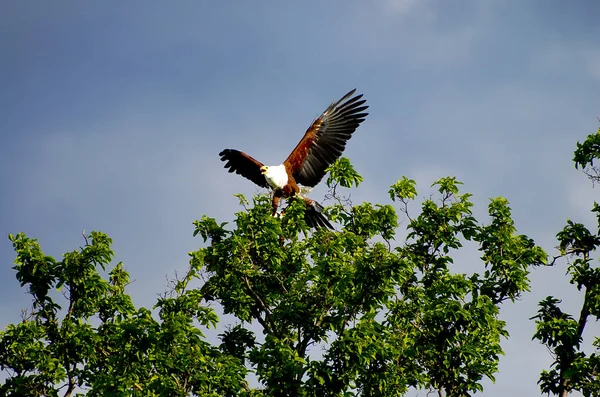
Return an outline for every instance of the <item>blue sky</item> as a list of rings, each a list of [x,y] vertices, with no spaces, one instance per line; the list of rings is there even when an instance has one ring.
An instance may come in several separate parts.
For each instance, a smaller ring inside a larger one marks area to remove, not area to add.
[[[600,5],[597,1],[409,0],[302,2],[246,2],[182,1],[168,3],[142,0],[125,2],[35,1],[4,2],[0,7],[0,234],[23,231],[38,239],[47,253],[56,256],[82,245],[81,230],[103,230],[115,240],[114,249],[135,280],[129,290],[138,305],[150,306],[165,288],[167,276],[187,268],[187,254],[202,243],[192,237],[192,221],[206,214],[226,222],[238,208],[234,192],[250,195],[258,190],[250,182],[227,173],[216,154],[225,147],[241,149],[268,164],[278,164],[286,157],[314,117],[334,100],[356,86],[368,101],[370,115],[348,144],[346,154],[366,180],[353,194],[353,201],[389,202],[386,189],[403,175],[417,180],[421,196],[428,196],[433,180],[454,174],[474,196],[476,214],[484,217],[489,197],[504,196],[511,202],[517,227],[553,254],[554,236],[569,218],[595,226],[589,210],[597,193],[583,175],[574,170],[571,160],[576,141],[597,130],[600,113],[600,27],[597,22]],[[566,307],[576,311],[581,297],[566,281],[564,264],[554,269],[538,269],[532,276],[532,293],[502,310],[510,331],[496,384],[486,383],[485,395],[538,395],[537,376],[552,360],[545,348],[530,341],[535,325],[527,319],[535,314],[537,302],[551,293],[563,298]],[[0,243],[0,326],[19,320],[19,309],[27,307],[30,300],[14,279],[12,247],[7,239]],[[459,253],[456,270],[477,268],[476,255]],[[313,198],[321,199],[324,191],[316,189]]]

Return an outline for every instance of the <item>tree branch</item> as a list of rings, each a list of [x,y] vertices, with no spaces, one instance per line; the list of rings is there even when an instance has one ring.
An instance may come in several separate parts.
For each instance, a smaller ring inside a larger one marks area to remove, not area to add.
[[[259,323],[264,327],[267,332],[273,332],[274,330],[272,326],[272,322],[270,316],[270,312],[264,302],[261,298],[252,288],[248,279],[246,275],[244,275],[243,278],[245,284],[249,292],[254,298],[260,309],[265,313],[265,317],[264,321],[259,315],[256,316]]]
[[[574,359],[574,350],[579,348],[585,326],[590,313],[590,301],[593,285],[586,285],[586,290],[584,296],[584,300],[578,321],[578,326],[576,340],[573,340],[571,348],[573,353],[565,357],[565,363],[561,365],[560,376],[560,397],[567,397],[569,393],[569,383],[570,378],[566,375],[571,369]],[[584,254],[584,259],[588,260],[588,253]]]
[[[67,388],[66,393],[65,391],[64,397],[70,397],[75,387],[75,380],[73,375],[69,364],[65,357],[65,362],[64,364],[68,379]]]

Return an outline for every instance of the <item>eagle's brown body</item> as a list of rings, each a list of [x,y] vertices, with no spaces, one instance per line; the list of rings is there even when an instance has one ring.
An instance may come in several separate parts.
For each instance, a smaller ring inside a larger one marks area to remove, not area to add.
[[[295,148],[284,162],[278,166],[266,166],[245,153],[232,149],[225,149],[219,154],[229,172],[236,172],[262,187],[273,189],[273,212],[275,215],[281,198],[288,198],[301,195],[300,185],[309,187],[313,187],[321,181],[327,168],[340,157],[345,147],[346,143],[368,114],[363,112],[368,107],[360,94],[352,97],[356,90],[352,90],[338,101],[332,103],[320,116],[315,119]],[[322,207],[317,203],[307,198],[303,197],[307,204],[307,223],[312,226],[331,226],[321,213]]]

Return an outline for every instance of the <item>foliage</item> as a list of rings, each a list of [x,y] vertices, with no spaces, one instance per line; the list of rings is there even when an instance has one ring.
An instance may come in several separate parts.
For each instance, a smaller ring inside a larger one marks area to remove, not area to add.
[[[333,203],[326,211],[331,220],[338,223],[338,230],[311,230],[304,221],[305,201],[293,200],[282,218],[272,217],[269,196],[257,195],[250,201],[238,194],[242,208],[232,226],[205,216],[194,222],[196,234],[207,244],[190,254],[190,271],[151,310],[135,307],[125,290],[130,278],[120,263],[113,267],[109,237],[94,231],[80,250],[65,254],[61,262],[45,255],[36,241],[22,234],[10,237],[17,254],[15,269],[20,284],[27,287],[33,299],[33,309],[19,324],[9,325],[0,335],[0,368],[10,374],[0,390],[2,394],[64,396],[80,392],[88,395],[201,396],[386,396],[406,394],[411,387],[436,390],[440,395],[463,396],[482,390],[482,379],[493,378],[498,369],[502,338],[508,336],[505,323],[498,318],[502,303],[518,299],[529,287],[530,268],[546,261],[546,253],[529,238],[517,233],[507,199],[497,197],[488,203],[489,222],[475,220],[470,194],[461,192],[461,183],[449,176],[433,183],[434,193],[419,204],[416,182],[404,177],[389,188],[392,204],[352,204],[335,190],[354,187],[363,180],[346,158],[331,166],[329,183]],[[205,302],[217,301],[226,313],[235,316],[238,322],[222,328],[217,345],[207,342],[199,328],[216,326],[218,319]],[[468,272],[464,262],[455,263],[454,257],[469,248],[474,247],[480,258],[480,270]],[[248,371],[253,371],[261,388],[250,388],[246,381]],[[401,221],[406,226],[400,243],[395,243]],[[201,279],[200,289],[189,288],[190,281]]]
[[[577,147],[575,151],[573,160],[576,168],[581,168],[586,175],[594,182],[600,181],[600,170],[597,165],[594,164],[594,161],[600,158],[600,127],[597,132],[588,136],[586,140],[583,143],[577,142]]]
[[[408,213],[408,205],[417,195],[415,182],[404,178],[390,188],[391,199],[399,203],[408,220],[406,243],[393,249],[391,245],[398,225],[397,212],[392,205],[373,205],[367,202],[353,207],[339,200],[327,210],[331,219],[342,224],[337,231],[319,230],[309,233],[303,220],[302,201],[293,202],[282,221],[269,216],[269,198],[262,194],[253,198],[253,206],[237,213],[233,230],[206,217],[196,223],[196,232],[211,244],[193,253],[192,265],[206,281],[200,290],[206,299],[219,302],[226,312],[241,320],[224,342],[227,351],[244,358],[253,369],[269,396],[382,396],[403,394],[411,387],[434,388],[452,396],[462,396],[482,389],[481,380],[497,372],[501,337],[507,336],[504,322],[498,319],[500,303],[518,298],[529,286],[528,275],[530,267],[545,262],[546,255],[531,239],[516,233],[507,200],[500,198],[491,200],[489,211],[491,222],[483,225],[473,217],[470,195],[459,193],[460,183],[453,178],[443,178],[435,183],[439,198],[423,201],[420,215],[413,218]],[[482,262],[482,273],[457,273],[451,254],[462,248],[465,240],[478,244]],[[348,172],[348,162],[330,174],[352,181],[353,169]],[[256,323],[264,336],[264,342],[254,333]],[[329,186],[345,186],[334,179]]]
[[[592,265],[592,255],[600,245],[600,235],[592,232],[582,224],[568,220],[564,229],[557,234],[560,253],[551,264],[556,264],[558,258],[565,257],[571,259],[567,271],[570,276],[570,283],[576,285],[578,290],[583,291],[584,297],[581,310],[577,319],[559,308],[560,299],[550,296],[539,303],[540,308],[537,315],[531,318],[536,320],[537,328],[533,338],[540,340],[553,353],[554,359],[550,370],[544,370],[541,374],[539,382],[542,392],[562,396],[576,390],[587,396],[600,396],[600,378],[599,374],[600,362],[600,338],[596,337],[593,342],[596,351],[588,355],[583,350],[582,345],[585,326],[590,319],[598,320],[600,315],[600,268]],[[600,129],[598,133],[590,135],[583,144],[577,143],[574,159],[576,169],[580,167],[594,181],[598,181],[599,172],[593,161],[600,156]],[[592,211],[596,214],[600,228],[600,206],[595,202]]]
[[[38,243],[21,233],[10,237],[17,254],[14,268],[20,284],[27,287],[33,299],[32,309],[21,323],[9,325],[0,334],[0,368],[10,374],[0,389],[0,395],[20,395],[68,396],[85,390],[89,396],[119,395],[155,395],[186,396],[192,393],[203,396],[242,395],[239,390],[244,390],[246,371],[238,358],[223,354],[204,340],[196,324],[215,326],[217,319],[215,313],[200,304],[201,298],[196,290],[185,291],[185,282],[181,283],[173,292],[171,297],[160,298],[156,306],[160,319],[156,320],[146,308],[136,310],[125,290],[130,278],[120,262],[111,269],[107,279],[100,275],[109,267],[114,254],[110,248],[111,241],[104,233],[92,232],[81,249],[65,254],[61,262],[44,255]]]

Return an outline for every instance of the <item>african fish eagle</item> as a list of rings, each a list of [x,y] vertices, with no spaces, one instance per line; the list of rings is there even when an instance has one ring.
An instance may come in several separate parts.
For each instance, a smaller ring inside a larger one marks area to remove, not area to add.
[[[250,180],[259,186],[273,189],[272,207],[275,216],[281,198],[301,197],[307,203],[306,218],[307,224],[312,227],[332,227],[322,213],[323,207],[318,203],[304,196],[300,186],[313,187],[319,183],[325,174],[325,170],[340,157],[345,147],[346,143],[368,114],[364,112],[368,107],[361,95],[352,96],[357,89],[353,89],[337,101],[332,102],[327,109],[313,121],[296,147],[282,164],[274,166],[267,166],[245,153],[234,149],[226,149],[218,154],[230,173],[235,172]]]

